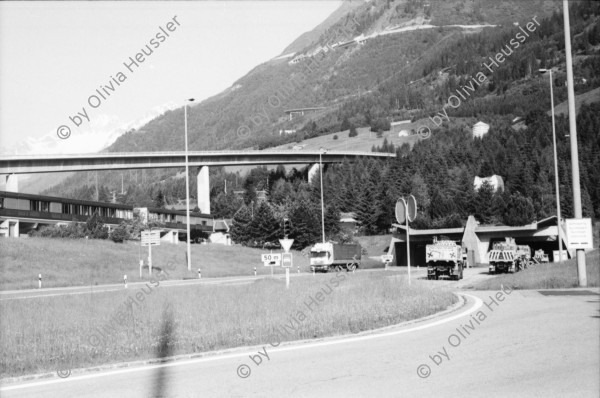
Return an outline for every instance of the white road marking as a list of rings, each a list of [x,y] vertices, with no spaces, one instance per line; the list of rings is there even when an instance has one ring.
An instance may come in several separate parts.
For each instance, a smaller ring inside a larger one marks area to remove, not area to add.
[[[8,391],[41,386],[59,383],[64,383],[114,375],[135,372],[146,371],[163,367],[169,367],[182,366],[205,362],[235,358],[248,356],[248,351],[238,353],[218,355],[195,359],[178,361],[164,364],[143,366],[132,368],[115,370],[111,371],[73,377],[62,379],[56,379],[4,387],[0,387],[0,391]],[[423,325],[401,330],[379,333],[355,337],[348,337],[336,340],[314,343],[309,343],[294,345],[278,348],[274,348],[268,352],[280,352],[314,348],[346,343],[351,343],[385,337],[393,336],[421,330],[447,323],[467,315],[479,309],[483,304],[482,300],[477,297],[461,293],[457,293],[463,296],[469,297],[476,302],[473,306],[458,314],[430,323]]]

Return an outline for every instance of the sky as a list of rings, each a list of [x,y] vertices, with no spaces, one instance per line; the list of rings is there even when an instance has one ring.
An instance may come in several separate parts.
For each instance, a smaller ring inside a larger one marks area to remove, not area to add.
[[[257,65],[277,56],[301,34],[312,29],[324,20],[340,5],[341,1],[123,2],[0,2],[0,154],[64,154],[97,152],[111,143],[123,132],[140,126],[167,110],[183,106],[185,98],[205,99],[227,88]],[[140,61],[134,59],[143,49],[148,53]],[[65,140],[58,136],[70,134]]]

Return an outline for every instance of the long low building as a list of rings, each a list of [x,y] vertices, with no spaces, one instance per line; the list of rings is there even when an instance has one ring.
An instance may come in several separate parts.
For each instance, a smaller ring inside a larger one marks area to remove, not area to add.
[[[156,221],[162,224],[169,239],[176,243],[178,239],[178,234],[187,232],[186,211],[154,208],[136,208],[131,205],[70,199],[49,196],[0,191],[0,236],[17,237],[45,225],[66,224],[72,221],[84,222],[96,212],[102,217],[105,224],[110,228],[118,225],[123,221],[133,219],[136,212],[144,221]],[[214,232],[215,221],[212,215],[194,212],[190,212],[190,229],[202,231],[210,234]]]
[[[426,266],[425,251],[425,245],[432,243],[434,236],[444,236],[459,243],[467,250],[469,264],[489,264],[487,254],[495,241],[504,241],[505,237],[513,237],[518,245],[528,245],[532,250],[532,255],[537,250],[542,249],[549,257],[551,261],[559,261],[554,256],[558,251],[558,228],[557,217],[553,216],[524,226],[494,226],[480,225],[473,216],[469,216],[465,227],[457,228],[434,229],[420,230],[409,228],[409,235],[411,266]],[[388,253],[394,256],[393,264],[407,266],[406,235],[406,225],[393,224],[395,231],[392,237]],[[563,225],[562,229],[563,245],[563,251],[566,252],[566,233]],[[567,255],[571,257],[572,252]]]

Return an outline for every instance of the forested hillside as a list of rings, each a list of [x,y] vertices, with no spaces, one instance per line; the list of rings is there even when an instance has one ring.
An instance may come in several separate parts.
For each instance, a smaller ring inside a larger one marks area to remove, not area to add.
[[[326,171],[325,190],[336,211],[357,211],[364,233],[378,233],[390,227],[393,204],[399,195],[411,192],[418,197],[423,212],[416,226],[455,226],[474,212],[483,222],[517,225],[553,214],[553,176],[550,120],[546,113],[550,108],[548,78],[537,73],[539,68],[553,68],[555,105],[566,99],[563,19],[559,2],[527,1],[373,1],[354,9],[294,56],[306,56],[293,64],[291,58],[266,62],[237,81],[232,88],[189,109],[190,146],[193,150],[235,148],[266,148],[328,133],[368,126],[374,131],[387,129],[393,120],[410,119],[435,127],[431,138],[417,143],[413,149],[384,147],[387,152],[397,150],[400,157],[383,165],[368,162],[331,167]],[[242,202],[235,200],[231,189],[246,190],[246,204],[252,203],[253,191],[267,189],[271,205],[282,206],[281,196],[291,198],[285,209],[272,209],[279,216],[290,213],[298,200],[305,202],[314,199],[314,190],[296,170],[285,181],[263,169],[246,178],[211,169],[211,199],[217,216],[231,217]],[[592,1],[571,2],[571,19],[576,93],[584,93],[600,86],[600,4]],[[184,179],[168,170],[97,173],[102,192],[121,191],[121,180],[125,188],[118,201],[143,205],[155,202],[161,192],[168,206],[184,198]],[[600,214],[600,185],[598,104],[581,108],[578,119],[583,204],[587,215]],[[183,146],[183,110],[170,111],[138,130],[124,134],[108,151],[182,150]],[[561,200],[565,217],[571,213],[569,142],[566,138],[568,119],[558,119],[558,146],[560,162]],[[45,193],[91,199],[96,193],[94,177],[77,175]],[[398,27],[413,27],[419,24],[489,24],[498,26],[473,29],[445,26],[381,35],[340,48],[315,53],[316,49]],[[496,69],[488,70],[482,65],[501,51],[507,52],[509,44],[534,16],[539,23]],[[476,193],[472,190],[473,177],[500,174],[507,184],[504,193],[494,195],[487,187]],[[490,134],[476,141],[458,120],[473,122],[481,120],[491,125]],[[289,120],[284,109],[321,106],[320,112]],[[449,97],[470,86],[475,87],[459,107],[449,106]],[[428,117],[443,113],[447,116],[439,127],[432,125]],[[523,117],[526,129],[511,129],[513,118]],[[473,79],[482,70],[487,78],[479,85],[473,86]],[[279,136],[279,129],[295,129],[298,133]],[[353,139],[345,132],[339,139]],[[190,191],[195,196],[195,178]]]

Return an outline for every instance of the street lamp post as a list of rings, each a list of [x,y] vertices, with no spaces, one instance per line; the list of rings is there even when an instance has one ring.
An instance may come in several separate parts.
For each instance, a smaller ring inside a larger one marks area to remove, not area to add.
[[[562,239],[561,216],[560,202],[559,185],[558,163],[557,158],[557,146],[556,141],[555,120],[555,116],[553,96],[553,84],[552,69],[540,69],[539,71],[542,73],[549,72],[550,89],[551,105],[552,125],[553,145],[554,165],[555,183],[556,197],[557,219],[558,236],[559,258],[559,262],[563,262],[562,249]]]
[[[580,186],[580,179],[578,153],[578,147],[576,125],[576,114],[572,60],[569,12],[569,4],[568,0],[563,0],[563,15],[564,23],[565,45],[568,93],[569,116],[570,134],[571,157],[572,177],[573,203],[574,216],[577,220],[582,218],[582,208]],[[586,262],[584,249],[576,249],[577,266],[579,287],[587,287]]]
[[[189,169],[188,146],[188,140],[187,117],[187,112],[188,104],[186,103],[184,106],[184,112],[185,140],[185,157],[186,191],[186,220],[187,242],[187,265],[188,271],[191,271],[191,249],[190,216],[190,204],[189,181]],[[187,102],[193,102],[195,100],[192,98],[187,100]]]
[[[328,152],[322,148],[320,148],[319,153],[319,162],[320,180],[321,202],[322,234],[322,242],[325,243],[325,236],[324,215],[324,206],[323,185],[322,163],[322,154]]]

